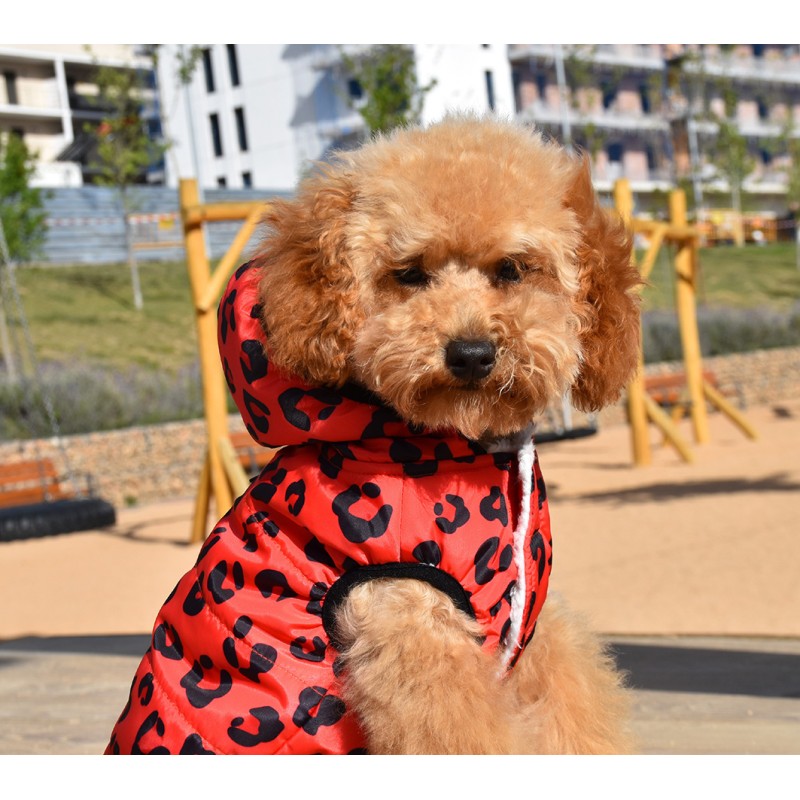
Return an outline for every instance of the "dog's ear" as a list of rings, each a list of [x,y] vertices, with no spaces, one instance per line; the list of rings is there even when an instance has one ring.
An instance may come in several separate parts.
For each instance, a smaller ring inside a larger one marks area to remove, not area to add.
[[[631,260],[632,239],[621,219],[615,212],[605,210],[600,206],[592,186],[589,157],[582,156],[564,202],[576,214],[581,234],[581,242],[577,251],[579,273],[578,315],[582,322],[581,331],[582,360],[580,370],[572,388],[572,399],[575,406],[586,411],[597,410],[616,400],[637,366],[640,343],[640,301],[635,289],[641,282],[640,274]]]
[[[264,218],[269,230],[257,256],[262,271],[261,294],[269,357],[280,369],[300,377],[311,384],[342,385],[349,377],[348,356],[357,327],[362,320],[356,277],[349,261],[345,233],[354,191],[344,169],[328,168],[326,172],[308,180],[300,189],[296,199],[272,203]]]

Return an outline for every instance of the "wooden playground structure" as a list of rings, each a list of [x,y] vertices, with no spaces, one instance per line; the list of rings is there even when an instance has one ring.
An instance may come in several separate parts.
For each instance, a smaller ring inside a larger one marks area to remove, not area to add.
[[[627,389],[628,416],[631,429],[634,465],[643,466],[652,462],[648,424],[652,423],[662,432],[665,442],[673,446],[684,461],[694,461],[690,445],[681,434],[676,423],[685,408],[689,412],[695,442],[701,444],[710,441],[706,401],[722,412],[747,436],[754,439],[758,434],[742,413],[729,402],[704,373],[697,320],[696,293],[699,264],[698,254],[700,235],[697,227],[688,224],[685,191],[677,189],[669,193],[669,222],[633,218],[633,196],[628,180],[621,179],[614,184],[614,206],[633,233],[644,234],[648,240],[648,248],[638,266],[645,281],[649,278],[663,243],[672,243],[677,246],[673,263],[676,291],[676,305],[683,356],[686,389],[684,401],[674,406],[671,416],[646,392],[643,353],[640,346],[640,367]]]
[[[248,476],[243,466],[247,460],[236,454],[245,444],[231,435],[228,424],[227,389],[218,353],[216,310],[220,295],[267,206],[266,202],[200,203],[197,182],[191,178],[180,182],[180,208],[187,265],[195,311],[207,433],[207,448],[200,476],[194,511],[191,540],[200,541],[205,537],[208,514],[212,497],[219,517],[248,486]],[[614,206],[632,231],[644,235],[650,244],[639,265],[643,279],[650,276],[661,246],[666,242],[676,245],[673,267],[676,279],[676,304],[683,354],[685,391],[670,415],[648,393],[643,372],[644,358],[640,347],[640,368],[627,389],[627,405],[631,434],[633,463],[637,466],[648,465],[652,459],[649,425],[654,424],[685,462],[693,461],[692,447],[679,430],[677,422],[685,411],[690,415],[695,442],[701,444],[710,440],[706,405],[710,403],[722,412],[748,437],[756,439],[757,433],[744,416],[718,390],[703,369],[696,310],[696,287],[698,268],[699,230],[687,223],[685,193],[676,189],[669,194],[669,222],[633,218],[633,196],[629,183],[624,179],[616,182],[614,189]],[[229,249],[212,272],[203,229],[205,223],[238,220],[244,221]],[[273,451],[263,449],[257,460],[262,465],[268,461]]]

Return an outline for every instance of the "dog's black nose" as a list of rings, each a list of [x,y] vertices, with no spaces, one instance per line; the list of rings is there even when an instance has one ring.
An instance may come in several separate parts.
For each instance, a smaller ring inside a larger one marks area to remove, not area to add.
[[[461,381],[472,382],[480,380],[489,375],[494,368],[496,351],[495,345],[488,341],[476,341],[454,340],[447,345],[445,352],[445,363],[452,374]]]

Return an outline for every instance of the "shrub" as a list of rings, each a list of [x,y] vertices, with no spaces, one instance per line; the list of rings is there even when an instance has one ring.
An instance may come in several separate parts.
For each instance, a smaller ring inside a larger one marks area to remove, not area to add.
[[[784,313],[767,308],[742,309],[702,307],[697,314],[701,350],[706,357],[774,348],[800,346],[800,302],[789,311]],[[674,312],[652,311],[643,314],[643,337],[645,361],[651,363],[680,360],[682,353],[677,316]]]
[[[60,432],[66,435],[197,418],[203,415],[202,396],[199,370],[196,365],[181,370],[174,374],[130,367],[125,373],[114,372],[87,364],[68,364],[51,362],[40,365],[38,382],[27,381],[13,384],[0,380],[0,440],[53,436],[53,430],[46,411],[42,389],[51,400]]]

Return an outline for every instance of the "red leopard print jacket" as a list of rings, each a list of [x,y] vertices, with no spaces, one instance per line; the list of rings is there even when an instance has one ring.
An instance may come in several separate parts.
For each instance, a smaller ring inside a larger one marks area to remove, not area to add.
[[[260,444],[284,447],[210,533],[193,568],[180,580],[158,614],[150,645],[134,677],[128,701],[112,733],[106,753],[222,753],[295,754],[364,752],[364,737],[339,696],[334,611],[353,584],[379,576],[413,577],[431,582],[480,623],[486,636],[483,645],[510,668],[531,636],[546,593],[551,561],[550,533],[545,491],[532,443],[513,453],[490,453],[462,437],[413,429],[362,388],[311,388],[276,370],[264,356],[256,271],[245,264],[232,278],[219,310],[219,343],[227,381],[249,431]]]

